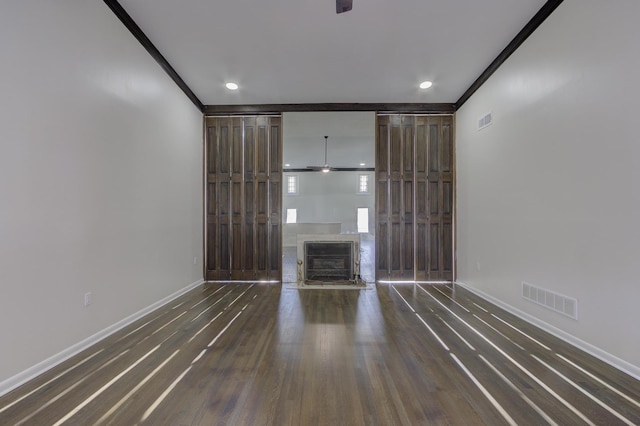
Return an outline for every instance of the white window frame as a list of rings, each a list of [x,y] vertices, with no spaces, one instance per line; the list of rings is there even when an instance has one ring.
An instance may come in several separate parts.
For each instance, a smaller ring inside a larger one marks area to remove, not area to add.
[[[287,175],[286,178],[286,194],[289,195],[298,195],[299,191],[299,180],[298,175]],[[294,192],[291,191],[292,187],[291,182],[293,182],[293,190]]]
[[[366,174],[359,174],[358,176],[357,189],[357,193],[360,194],[369,194],[370,192],[370,176]]]
[[[293,224],[297,223],[297,209],[295,208],[287,208],[286,211],[285,223],[289,224]]]
[[[357,207],[356,213],[357,233],[369,233],[369,207]],[[361,214],[362,211],[365,214]]]

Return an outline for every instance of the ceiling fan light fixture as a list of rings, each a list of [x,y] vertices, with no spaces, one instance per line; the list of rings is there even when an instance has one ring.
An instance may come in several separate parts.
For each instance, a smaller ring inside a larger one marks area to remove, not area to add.
[[[327,157],[328,136],[324,136],[325,142],[325,158],[324,165],[322,166],[307,166],[307,168],[316,171],[320,171],[323,173],[327,173],[333,169],[329,166],[329,165]]]
[[[239,87],[237,83],[231,82],[227,82],[225,85],[226,88],[230,90],[237,90]]]
[[[431,81],[424,81],[419,84],[420,89],[426,89],[430,88],[433,84]]]

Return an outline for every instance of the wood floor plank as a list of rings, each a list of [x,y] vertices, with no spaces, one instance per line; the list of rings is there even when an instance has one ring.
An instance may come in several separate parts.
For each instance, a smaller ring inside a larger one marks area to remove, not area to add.
[[[428,425],[573,424],[640,424],[640,382],[459,287],[449,285],[381,284],[361,290],[299,289],[271,283],[208,283],[169,303],[17,389],[0,398],[0,424],[52,425],[63,419],[62,424],[105,425],[141,424],[160,425]]]

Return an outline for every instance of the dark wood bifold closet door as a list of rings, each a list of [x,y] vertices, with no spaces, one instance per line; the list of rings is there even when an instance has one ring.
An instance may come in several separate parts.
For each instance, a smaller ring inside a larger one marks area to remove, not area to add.
[[[206,280],[246,280],[281,279],[281,157],[281,117],[259,116],[255,117],[206,117],[207,185]]]
[[[451,116],[386,115],[378,117],[377,126],[376,169],[376,222],[377,230],[376,247],[377,279],[450,280],[453,276],[453,129]]]

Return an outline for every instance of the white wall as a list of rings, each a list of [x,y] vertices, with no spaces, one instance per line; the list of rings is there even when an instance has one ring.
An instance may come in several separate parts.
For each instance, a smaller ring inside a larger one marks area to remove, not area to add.
[[[0,10],[0,57],[2,61],[0,92],[0,393],[24,378],[24,371],[201,279],[202,225],[201,177],[202,145],[201,114],[101,1],[25,0],[1,3]],[[93,304],[83,307],[83,293],[92,292]]]
[[[340,171],[334,171],[328,173],[314,172],[284,173],[283,202],[283,224],[286,219],[286,212],[288,208],[297,208],[297,222],[302,223],[341,223],[341,233],[357,233],[357,224],[356,220],[357,208],[362,207],[369,207],[369,222],[370,226],[369,233],[374,234],[375,229],[374,225],[375,215],[374,207],[375,203],[375,195],[373,189],[375,185],[375,172]],[[286,186],[288,174],[298,176],[299,190],[298,195],[288,195]],[[359,175],[369,175],[370,192],[366,194],[358,194]]]
[[[329,136],[327,146],[327,161],[330,166],[343,168],[374,167],[375,161],[375,143],[376,113],[371,111],[315,111],[311,112],[283,112],[283,161],[285,168],[304,169],[309,166],[324,166],[325,144],[324,135]],[[369,207],[370,236],[374,234],[375,172],[343,171],[334,171],[329,173],[313,172],[296,172],[284,173],[283,182],[283,224],[286,219],[287,208],[297,208],[297,223],[340,223],[340,233],[357,233],[357,207]],[[290,174],[298,177],[299,194],[295,195],[287,195],[287,178]],[[358,194],[359,174],[369,175],[369,194]],[[283,241],[285,245],[295,242],[295,236],[291,235],[298,227],[283,227]]]
[[[635,46],[640,37],[640,3],[633,0],[566,0],[552,15],[457,113],[457,226],[458,280],[554,328],[598,355],[640,377],[640,328],[638,256],[640,251],[640,146],[638,142],[640,105],[640,51]],[[578,298],[579,320],[566,318],[520,298],[522,281]],[[494,124],[481,131],[476,130],[477,119],[488,110],[493,112]]]

